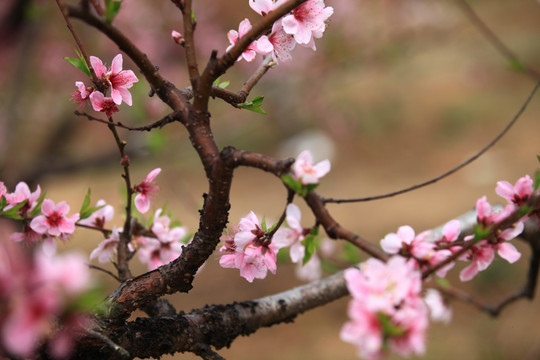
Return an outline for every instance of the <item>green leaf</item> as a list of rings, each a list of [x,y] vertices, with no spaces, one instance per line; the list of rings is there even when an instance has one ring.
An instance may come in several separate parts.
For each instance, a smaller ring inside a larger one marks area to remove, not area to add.
[[[65,57],[63,58],[75,67],[80,70],[89,77],[91,77],[90,69],[89,69],[88,65],[82,56],[78,58]]]
[[[451,285],[447,278],[443,278],[437,277],[436,276],[435,281],[438,285],[444,289],[450,289],[451,287]]]
[[[535,171],[534,180],[533,186],[536,191],[539,188],[540,184],[540,170]]]
[[[28,214],[28,216],[33,218],[34,217],[41,213],[41,207],[44,200],[46,196],[46,192],[44,192],[40,197],[36,205],[32,211]]]
[[[91,207],[89,208],[84,211],[80,212],[80,216],[79,220],[85,219],[89,217],[96,211],[104,207],[105,207],[105,205],[101,205],[99,206]]]
[[[484,226],[480,224],[476,224],[474,227],[474,238],[473,240],[475,243],[487,238],[490,234],[490,230],[483,227]]]
[[[517,72],[524,72],[525,68],[524,64],[518,59],[516,58],[514,58],[509,61],[509,65],[511,69]]]
[[[268,232],[266,221],[266,218],[263,216],[261,223],[261,228],[264,232]]]
[[[305,247],[305,254],[303,260],[303,265],[305,265],[311,258],[315,252],[317,247],[316,240],[316,234],[310,233],[310,234],[306,236],[302,242],[302,243]]]
[[[106,0],[105,2],[106,6],[105,11],[105,22],[108,24],[112,23],[113,19],[115,18],[119,11],[122,1],[120,0]]]
[[[256,97],[252,100],[239,105],[239,107],[248,110],[258,113],[266,115],[266,112],[259,106],[262,104],[264,97],[260,96],[259,96],[257,97]]]
[[[281,176],[282,181],[292,190],[296,192],[294,193],[300,194],[302,191],[302,185],[300,181],[295,179],[290,175],[286,174]]]
[[[88,208],[90,204],[91,189],[89,187],[88,190],[86,194],[80,209],[79,213],[82,215]]]
[[[9,219],[18,220],[23,220],[22,216],[18,214],[19,210],[25,206],[28,202],[28,200],[26,200],[5,211],[0,212],[0,217],[9,218]]]
[[[230,85],[230,81],[226,80],[228,81],[224,81],[218,84],[217,86],[221,88],[225,89]]]
[[[0,196],[0,210],[4,208],[7,204],[7,200],[6,200],[5,196],[1,195],[3,196]]]

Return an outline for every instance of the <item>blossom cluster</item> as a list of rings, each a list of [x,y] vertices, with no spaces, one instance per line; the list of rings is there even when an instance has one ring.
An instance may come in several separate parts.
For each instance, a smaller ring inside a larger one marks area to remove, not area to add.
[[[274,23],[271,32],[267,35],[263,35],[251,43],[248,47],[241,55],[238,60],[244,59],[249,62],[253,60],[257,54],[266,55],[271,55],[275,62],[283,61],[291,59],[290,52],[294,49],[296,44],[306,46],[316,50],[314,39],[322,37],[326,27],[326,22],[333,13],[333,8],[325,6],[324,0],[308,0]],[[287,1],[285,0],[249,0],[250,7],[260,15],[264,16],[273,11]],[[247,18],[240,23],[238,31],[234,30],[230,30],[227,35],[231,45],[225,50],[228,51],[253,27]]]
[[[0,197],[2,200],[0,204],[0,216],[7,217],[22,221],[24,225],[23,231],[14,233],[10,236],[13,241],[19,242],[23,241],[30,245],[38,243],[43,243],[44,249],[50,253],[54,253],[56,249],[56,244],[55,240],[67,240],[75,230],[75,224],[79,219],[80,215],[76,213],[69,216],[70,207],[65,201],[55,204],[53,200],[45,198],[41,194],[41,189],[38,185],[35,191],[31,192],[27,184],[23,182],[19,182],[16,186],[14,191],[9,193],[3,182],[0,182]]]
[[[13,242],[0,239],[0,309],[0,347],[8,353],[0,355],[9,355],[22,358],[30,358],[46,341],[49,354],[55,358],[66,358],[71,350],[75,334],[83,328],[86,319],[81,299],[92,287],[89,270],[84,261],[84,256],[80,254],[46,255],[43,251],[25,252]]]
[[[94,56],[90,56],[90,63],[96,75],[102,82],[105,91],[110,89],[110,96],[105,96],[105,94],[94,87],[87,87],[82,81],[77,81],[75,84],[77,88],[73,93],[71,97],[72,101],[82,106],[89,101],[95,111],[105,112],[108,117],[120,109],[116,106],[124,102],[131,107],[132,103],[132,97],[129,90],[138,79],[132,70],[123,70],[123,58],[121,54],[115,56],[109,69],[104,65],[102,60]]]
[[[220,259],[220,265],[225,268],[236,268],[240,270],[240,275],[250,282],[256,278],[261,279],[265,278],[268,272],[275,274],[277,268],[276,264],[277,254],[280,248],[290,247],[290,257],[292,262],[298,264],[300,277],[304,279],[315,279],[320,277],[320,261],[316,254],[309,254],[309,260],[304,264],[306,257],[305,239],[311,234],[311,229],[305,228],[301,225],[301,212],[297,205],[289,203],[286,208],[284,216],[288,227],[273,228],[281,225],[276,224],[268,230],[265,224],[261,224],[256,214],[251,212],[245,217],[241,219],[233,231],[222,236],[223,246],[219,249],[223,254]],[[317,184],[320,177],[324,176],[330,169],[330,163],[327,159],[314,165],[312,154],[307,150],[299,154],[293,166],[293,173],[292,184],[300,187]]]
[[[345,341],[355,344],[361,357],[368,359],[379,359],[388,348],[403,356],[423,353],[429,312],[433,320],[449,321],[452,313],[445,305],[440,294],[432,289],[427,290],[422,298],[422,272],[435,270],[437,276],[444,277],[454,265],[454,258],[470,263],[460,272],[460,279],[467,282],[490,265],[494,259],[495,253],[511,263],[517,261],[522,255],[509,241],[516,237],[523,231],[524,221],[533,216],[537,216],[537,212],[527,208],[527,202],[535,192],[533,181],[528,175],[519,179],[514,185],[504,181],[497,182],[496,193],[507,200],[507,205],[498,213],[487,201],[485,197],[478,199],[476,204],[477,228],[474,235],[469,235],[460,240],[460,222],[454,219],[443,226],[441,234],[437,235],[429,230],[416,235],[411,226],[401,226],[396,233],[387,234],[380,242],[383,250],[393,256],[385,263],[376,259],[371,259],[360,265],[360,269],[349,269],[344,272],[347,286],[353,298],[349,305],[348,312],[350,319],[343,327],[340,337]],[[500,229],[501,224],[516,212],[524,214],[519,220]]]
[[[174,260],[180,256],[187,237],[187,228],[180,226],[171,226],[172,221],[169,216],[163,214],[163,209],[157,209],[154,214],[152,224],[149,232],[143,232],[134,231],[133,238],[128,242],[128,247],[131,252],[136,253],[140,261],[147,266],[149,270],[153,270]],[[159,167],[149,172],[142,182],[134,186],[133,190],[137,194],[134,199],[134,203],[137,210],[142,213],[148,212],[151,200],[159,188],[154,180],[161,171]],[[90,254],[90,259],[96,259],[101,263],[107,263],[115,259],[122,232],[118,227],[114,226],[107,236]],[[114,209],[101,200],[96,203],[97,210],[88,218],[78,223],[103,229],[105,222],[113,219]]]
[[[511,264],[520,259],[521,255],[517,249],[509,241],[518,236],[524,230],[524,223],[531,215],[526,213],[520,220],[504,228],[500,229],[494,234],[487,233],[485,237],[477,235],[469,235],[464,237],[463,241],[457,243],[460,232],[460,223],[456,220],[452,220],[443,227],[442,234],[436,238],[430,231],[423,232],[415,236],[414,230],[409,226],[401,226],[396,233],[390,233],[381,240],[381,246],[385,252],[414,258],[424,268],[432,267],[445,260],[472,242],[475,244],[457,258],[470,264],[460,272],[460,280],[465,281],[471,280],[481,271],[487,269],[494,259],[496,253]],[[485,196],[478,199],[476,203],[477,222],[480,233],[485,229],[500,223],[513,213],[519,210],[534,193],[533,181],[528,175],[521,178],[513,185],[505,181],[498,181],[496,189],[496,193],[506,199],[507,203],[501,211],[497,211],[490,205]],[[435,272],[440,277],[444,277],[448,271],[455,265],[452,261]]]

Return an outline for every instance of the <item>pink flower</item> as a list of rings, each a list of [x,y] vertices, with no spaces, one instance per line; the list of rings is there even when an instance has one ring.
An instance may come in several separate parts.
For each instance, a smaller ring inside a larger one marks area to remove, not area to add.
[[[496,193],[500,196],[506,199],[510,204],[514,204],[520,206],[524,204],[531,196],[533,192],[533,180],[527,175],[517,180],[516,184],[513,187],[508,181],[501,181],[497,182]]]
[[[139,260],[143,263],[147,265],[149,270],[153,270],[160,266],[170,263],[181,255],[184,244],[180,241],[187,236],[187,231],[185,227],[180,227],[169,228],[170,220],[169,216],[161,216],[162,209],[158,209],[155,213],[154,218],[154,222],[152,226],[152,231],[158,239],[145,237],[138,251]]]
[[[239,38],[243,37],[252,27],[250,21],[246,17],[239,25],[239,31],[234,30],[230,30],[227,34],[227,36],[231,44],[226,50],[227,52],[235,45]],[[256,54],[257,46],[257,42],[254,40],[236,61],[240,61],[243,57],[246,61],[251,62],[255,58]]]
[[[289,229],[283,228],[279,229],[274,235],[272,242],[280,248],[290,246],[290,255],[292,263],[301,263],[305,255],[305,248],[302,242],[307,234],[309,232],[304,229],[301,224],[301,212],[297,205],[291,203],[287,205],[286,212],[286,219]]]
[[[266,232],[262,230],[257,216],[251,211],[247,216],[241,219],[233,235],[229,234],[223,236],[222,240],[226,243],[220,250],[223,254],[220,260],[220,266],[227,268],[236,268],[240,270],[240,275],[250,282],[257,278],[262,279],[266,277],[268,270],[275,275],[277,268],[276,262],[279,245],[265,238]]]
[[[466,253],[459,258],[462,260],[471,261],[470,265],[462,270],[460,274],[461,281],[467,281],[472,279],[479,271],[483,271],[490,265],[494,258],[495,250],[503,258],[512,264],[521,257],[521,253],[511,244],[507,242],[518,236],[524,230],[524,223],[520,221],[512,226],[497,232],[495,240],[488,241],[483,239],[476,244]],[[493,212],[491,206],[487,201],[485,196],[477,200],[476,208],[477,214],[477,222],[483,226],[487,226],[501,222],[515,210],[514,205],[510,204],[506,206],[503,210],[497,213]],[[464,240],[469,241],[473,240],[474,236],[467,236]]]
[[[61,256],[47,257],[41,252],[25,253],[9,250],[9,243],[0,242],[0,288],[3,270],[7,270],[11,273],[12,283],[8,293],[2,292],[3,313],[0,319],[0,347],[21,358],[32,358],[37,350],[44,342],[57,337],[60,333],[54,334],[55,329],[66,326],[76,330],[69,322],[72,318],[80,313],[75,312],[72,306],[74,301],[92,285],[89,270],[80,254],[65,254]],[[55,347],[54,341],[48,343],[56,350],[64,350],[55,354],[67,353],[73,344],[73,331],[68,338],[64,338],[61,347]],[[9,253],[9,260],[3,259],[4,253]]]
[[[485,270],[492,262],[494,260],[495,252],[494,248],[488,244],[486,240],[483,240],[474,246],[468,254],[467,257],[472,263],[460,272],[460,281],[469,281],[477,275],[479,271]]]
[[[333,13],[333,7],[325,7],[324,0],[309,0],[292,10],[292,13],[284,17],[282,20],[284,31],[288,34],[293,35],[297,43],[310,46],[315,50],[313,38],[321,38],[326,26],[325,22]]]
[[[12,193],[3,194],[5,195],[7,205],[4,210],[7,210],[13,207],[22,202],[27,200],[29,202],[18,212],[21,214],[25,214],[33,210],[37,204],[39,198],[41,193],[40,185],[37,186],[35,191],[31,192],[28,186],[25,182],[19,182],[16,186],[15,191]]]
[[[66,237],[73,233],[75,229],[75,224],[79,218],[79,214],[77,213],[69,217],[66,216],[70,208],[68,204],[64,201],[61,202],[56,205],[51,199],[44,199],[41,210],[43,214],[36,217],[31,221],[30,226],[37,233],[53,237]]]
[[[96,203],[96,207],[102,207],[95,211],[88,217],[79,221],[79,224],[96,227],[99,228],[103,228],[105,223],[113,219],[114,213],[114,209],[111,205],[107,205],[105,201],[101,199]]]
[[[350,319],[343,327],[341,333],[342,340],[355,344],[360,355],[368,359],[377,359],[382,356],[386,344],[393,350],[403,356],[408,356],[412,354],[422,354],[425,349],[425,334],[428,323],[427,319],[428,313],[427,307],[420,297],[421,285],[421,273],[417,271],[415,263],[399,256],[394,256],[385,263],[376,259],[371,259],[360,265],[360,270],[352,268],[345,271],[345,278],[348,289],[353,298],[349,305],[348,314]]]
[[[291,59],[290,53],[294,48],[296,44],[293,36],[286,33],[283,29],[281,22],[276,22],[273,26],[272,31],[270,35],[264,35],[259,38],[257,42],[257,51],[263,55],[272,54],[273,61],[277,62],[282,61],[287,61]]]
[[[99,91],[94,91],[89,96],[92,106],[95,111],[100,111],[105,112],[108,117],[112,116],[112,114],[119,111],[118,107],[117,107],[112,98],[106,97]]]
[[[123,60],[122,55],[118,54],[113,59],[111,67],[107,70],[103,63],[99,58],[90,55],[90,62],[97,76],[103,80],[111,89],[111,96],[114,104],[120,105],[122,101],[123,101],[130,106],[132,105],[132,97],[128,89],[132,87],[135,82],[139,82],[132,70],[122,70]]]
[[[77,88],[78,89],[74,91],[71,96],[71,101],[80,105],[78,106],[81,107],[85,105],[89,98],[89,95],[95,90],[91,87],[86,87],[84,83],[79,81],[78,80],[75,84]]]
[[[317,184],[319,179],[325,175],[329,172],[331,166],[329,160],[325,160],[313,165],[313,158],[311,152],[308,150],[303,150],[298,156],[293,166],[293,170],[295,177],[301,181],[303,185],[312,184]]]
[[[144,214],[149,210],[150,206],[150,201],[154,193],[160,189],[154,182],[154,180],[161,171],[161,168],[156,168],[150,172],[142,182],[134,187],[134,191],[138,193],[135,198],[134,202],[136,207],[138,211]]]
[[[90,260],[97,258],[100,263],[107,263],[111,261],[116,255],[119,241],[119,232],[116,226],[114,226],[112,232],[109,237],[100,243],[97,248],[92,251],[90,255]]]
[[[250,0],[249,3],[250,7],[259,14],[263,16],[267,15],[268,13],[272,11],[287,1],[285,0]]]

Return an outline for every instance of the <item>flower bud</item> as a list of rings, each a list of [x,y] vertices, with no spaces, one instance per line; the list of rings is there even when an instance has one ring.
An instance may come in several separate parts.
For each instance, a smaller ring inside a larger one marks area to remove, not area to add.
[[[174,29],[171,33],[172,39],[178,44],[182,46],[184,46],[185,42],[183,35],[175,30]]]

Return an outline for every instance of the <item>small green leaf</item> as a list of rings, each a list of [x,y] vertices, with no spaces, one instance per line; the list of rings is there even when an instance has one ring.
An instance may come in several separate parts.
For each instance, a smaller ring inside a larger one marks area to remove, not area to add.
[[[305,254],[303,260],[303,265],[305,265],[311,258],[316,251],[317,246],[316,239],[316,234],[310,233],[310,234],[306,236],[302,242],[302,243],[305,247]]]
[[[437,277],[436,276],[435,281],[438,285],[444,289],[450,289],[451,287],[451,285],[447,278],[443,278]]]
[[[290,175],[286,174],[281,176],[282,181],[292,190],[299,194],[302,190],[302,185],[300,181],[295,179]]]
[[[84,59],[67,57],[63,58],[75,67],[80,70],[89,77],[91,77],[90,69],[89,68],[86,62]]]
[[[230,81],[226,81],[219,83],[217,86],[221,88],[225,89],[230,85]]]
[[[88,190],[86,194],[80,209],[79,213],[81,214],[85,212],[88,208],[90,204],[90,201],[91,191],[89,187]]]
[[[473,241],[476,243],[488,237],[490,233],[490,230],[485,228],[480,224],[476,224],[474,227],[474,237]]]
[[[7,200],[6,200],[5,196],[1,195],[3,196],[0,196],[0,210],[4,208],[7,204]]]
[[[46,192],[44,192],[40,197],[37,202],[36,206],[34,208],[28,215],[28,216],[33,218],[34,217],[41,213],[41,207],[44,200],[46,196]]]
[[[115,18],[119,11],[122,1],[120,0],[106,0],[105,2],[106,6],[105,11],[105,21],[107,24],[111,24],[114,18]]]
[[[266,222],[266,218],[263,216],[261,223],[261,229],[265,232],[267,232],[268,231]]]
[[[266,112],[259,106],[262,104],[264,97],[260,96],[255,98],[251,101],[240,104],[239,107],[248,110],[258,113],[266,115]]]
[[[519,59],[515,58],[514,58],[509,61],[509,65],[511,69],[517,72],[522,72],[525,70],[525,66],[523,64]]]
[[[105,207],[105,205],[101,205],[99,206],[91,207],[80,212],[80,216],[79,220],[85,219],[89,217],[96,211],[104,207]]]
[[[18,220],[23,220],[22,216],[18,214],[19,210],[25,206],[28,202],[28,200],[26,200],[5,211],[0,212],[0,217],[9,218],[9,219]]]
[[[533,186],[536,191],[539,188],[540,184],[540,170],[537,170],[535,173]]]

